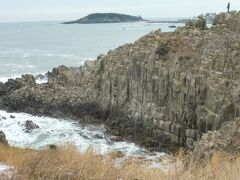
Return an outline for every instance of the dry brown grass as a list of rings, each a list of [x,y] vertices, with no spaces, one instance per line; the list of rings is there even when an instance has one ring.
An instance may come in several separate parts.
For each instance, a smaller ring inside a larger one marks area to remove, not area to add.
[[[51,179],[74,180],[127,180],[179,180],[206,180],[210,179],[231,180],[238,180],[240,176],[240,157],[231,157],[220,154],[216,154],[208,164],[203,167],[190,165],[189,168],[182,168],[181,166],[168,172],[164,172],[161,170],[148,168],[143,161],[132,160],[119,167],[115,165],[111,157],[112,156],[103,156],[97,155],[91,149],[85,153],[80,153],[74,146],[69,145],[60,147],[56,150],[51,150],[35,151],[28,149],[22,149],[11,147],[0,146],[0,162],[13,166],[16,170],[16,172],[12,177],[12,179],[46,179],[53,180]],[[182,152],[177,156],[182,159]]]

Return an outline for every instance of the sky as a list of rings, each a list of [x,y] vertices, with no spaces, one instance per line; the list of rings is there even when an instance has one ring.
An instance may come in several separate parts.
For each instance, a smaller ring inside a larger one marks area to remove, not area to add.
[[[208,12],[221,12],[226,11],[227,3],[231,1],[231,9],[240,11],[240,0],[0,0],[0,22],[16,22],[39,21],[55,21],[73,20],[78,19],[88,14],[98,12],[109,12],[122,13],[132,15],[140,15],[144,18],[157,18],[180,17],[191,17],[196,16],[203,13],[204,14]]]

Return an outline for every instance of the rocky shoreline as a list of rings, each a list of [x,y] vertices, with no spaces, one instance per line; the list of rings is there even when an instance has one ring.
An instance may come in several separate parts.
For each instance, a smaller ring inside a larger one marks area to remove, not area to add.
[[[70,117],[84,123],[104,123],[111,134],[123,137],[146,147],[158,150],[165,148],[173,151],[179,147],[195,148],[196,156],[200,158],[207,157],[216,149],[226,150],[230,147],[218,138],[218,145],[214,134],[219,134],[224,124],[230,122],[230,127],[223,132],[229,132],[229,137],[233,144],[238,146],[239,129],[240,105],[240,70],[240,27],[239,23],[240,13],[234,12],[228,14],[218,14],[209,30],[206,26],[206,21],[201,18],[187,23],[185,27],[179,28],[173,33],[162,33],[158,31],[148,34],[132,44],[126,44],[93,61],[88,61],[83,66],[76,68],[70,68],[63,66],[54,69],[48,75],[48,83],[38,85],[32,75],[24,75],[20,78],[0,84],[0,108],[12,111],[25,112],[36,115],[45,115],[55,117]],[[207,148],[198,148],[202,142],[202,146]],[[221,139],[225,139],[223,134]]]

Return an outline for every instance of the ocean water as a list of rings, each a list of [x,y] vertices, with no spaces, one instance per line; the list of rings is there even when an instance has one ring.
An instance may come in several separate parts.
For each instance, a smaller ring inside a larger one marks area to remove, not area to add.
[[[142,36],[150,32],[160,28],[164,32],[173,31],[168,27],[171,25],[182,26],[182,24],[148,24],[143,22],[135,23],[103,24],[67,25],[63,25],[58,22],[39,22],[37,23],[0,23],[0,81],[6,82],[8,78],[12,78],[19,77],[23,74],[30,73],[35,75],[39,74],[43,74],[60,65],[73,66],[80,66],[87,60],[95,59],[100,54],[105,54],[111,49],[113,49],[123,44],[133,42]],[[57,119],[46,117],[37,117],[22,113],[9,113],[0,109],[0,130],[4,131],[8,140],[10,145],[21,147],[27,147],[35,149],[47,148],[51,144],[55,144],[74,143],[82,152],[91,146],[101,154],[105,154],[114,151],[120,151],[124,153],[126,158],[130,156],[140,156],[145,158],[162,167],[169,166],[171,159],[164,153],[152,153],[130,142],[112,142],[106,134],[104,126],[84,126],[69,119]],[[31,120],[39,125],[39,128],[30,133],[26,133],[24,127],[25,120]],[[16,118],[10,118],[10,115],[14,115]],[[161,163],[155,162],[161,159]]]
[[[32,23],[0,23],[0,81],[5,81],[10,77],[17,77],[23,74],[30,73],[35,74],[44,73],[51,70],[51,69],[60,65],[73,66],[80,66],[85,61],[95,59],[100,54],[106,54],[110,49],[114,49],[119,46],[124,44],[133,42],[142,36],[154,30],[161,28],[163,32],[175,30],[168,27],[173,24],[149,24],[144,22],[111,24],[88,24],[80,25],[82,24],[64,25],[59,22],[34,22]],[[183,24],[175,24],[176,26],[180,26]]]

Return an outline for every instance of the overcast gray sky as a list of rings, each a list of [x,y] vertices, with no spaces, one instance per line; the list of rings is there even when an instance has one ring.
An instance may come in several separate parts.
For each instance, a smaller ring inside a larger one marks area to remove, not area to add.
[[[155,18],[178,17],[187,17],[196,16],[202,13],[211,12],[219,12],[226,11],[227,3],[231,2],[233,10],[240,10],[240,0],[0,0],[0,22],[25,21],[35,21],[58,20],[70,20],[77,19],[90,13],[99,12],[109,12],[124,13],[134,15],[140,15],[146,18]]]

